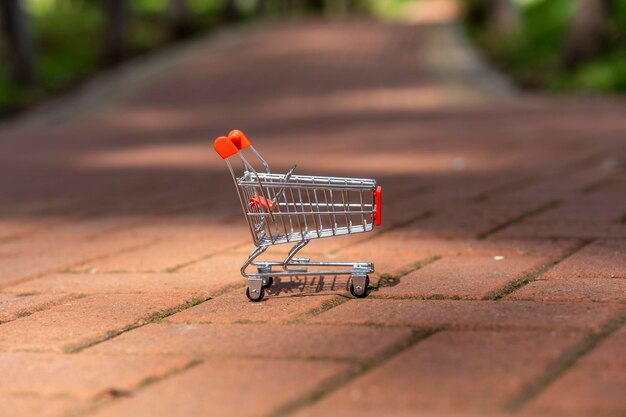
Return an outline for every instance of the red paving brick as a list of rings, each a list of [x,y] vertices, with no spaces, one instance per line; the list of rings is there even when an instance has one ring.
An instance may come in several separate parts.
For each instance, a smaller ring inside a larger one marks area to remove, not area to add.
[[[10,255],[4,258],[0,257],[0,268],[3,272],[0,278],[0,286],[5,286],[48,273],[54,272],[69,268],[88,259],[96,259],[103,256],[116,253],[143,245],[146,241],[141,239],[111,240],[98,239],[91,241],[78,241],[61,243],[57,241],[23,241],[9,242],[1,246],[3,250]]]
[[[131,391],[146,381],[160,377],[189,365],[189,360],[178,357],[134,357],[95,355],[67,355],[32,353],[1,353],[0,364],[3,371],[0,375],[0,393],[16,395],[69,396],[86,399],[101,396],[105,396],[114,391],[121,392]]]
[[[68,294],[34,294],[25,292],[16,294],[0,294],[0,323],[18,318],[53,305],[69,298]]]
[[[626,240],[600,240],[590,244],[557,265],[546,273],[543,277],[550,278],[626,278]]]
[[[408,228],[417,236],[460,237],[479,237],[487,234],[497,227],[521,216],[542,205],[534,201],[524,204],[494,204],[488,203],[464,204],[461,211],[457,205],[438,211],[435,215],[416,222]]]
[[[243,283],[244,281],[240,273],[241,266],[246,259],[249,252],[237,253],[227,253],[211,256],[204,259],[193,262],[178,269],[177,272],[188,274],[208,274],[216,276],[227,276],[238,277]]]
[[[626,239],[626,224],[614,222],[598,221],[591,218],[586,221],[570,221],[564,220],[560,221],[544,220],[528,220],[524,222],[516,224],[497,233],[493,236],[509,238],[525,238],[530,237],[535,238],[539,237],[544,238],[561,238],[584,239],[608,238],[612,239],[617,238]]]
[[[181,236],[170,236],[165,240],[96,261],[93,261],[72,269],[79,272],[93,270],[100,272],[162,272],[183,267],[238,245],[243,242],[245,235],[237,234],[222,236],[217,233],[206,235],[213,229],[206,225],[203,234],[188,234]]]
[[[335,294],[323,294],[315,293],[316,287],[306,288],[309,292],[295,296],[291,293],[281,296],[270,295],[264,302],[256,303],[247,303],[242,287],[175,314],[166,319],[171,322],[184,323],[222,323],[255,322],[282,323],[291,321],[305,317],[309,312],[331,306],[345,299]]]
[[[549,301],[579,301],[618,302],[626,302],[626,280],[622,279],[572,278],[574,279],[546,279],[533,281],[512,293],[506,297],[507,299],[524,300]]]
[[[160,313],[194,300],[194,294],[170,293],[172,294],[112,294],[92,295],[80,299],[68,301],[60,305],[2,325],[2,332],[0,332],[0,350],[55,351],[66,351],[107,337],[130,326],[145,322],[149,318]]]
[[[93,415],[98,417],[109,416],[121,417],[126,416],[138,417],[145,416],[153,417],[178,415],[195,416],[263,416],[309,392],[333,377],[349,369],[346,365],[317,361],[284,361],[229,359],[220,359],[207,362],[148,387],[132,398],[122,399],[104,408]]]
[[[323,401],[321,404],[304,408],[291,415],[295,417],[313,417],[322,415],[332,417],[350,417],[354,416],[365,417],[376,417],[392,412],[394,417],[502,417],[512,415],[504,412],[495,412],[491,411],[487,412],[450,411],[432,410],[417,409],[412,407],[403,408],[393,405],[382,405],[378,407],[370,406],[366,408],[362,407],[356,407],[350,403],[346,403],[342,404],[336,403],[331,406],[326,405]]]
[[[584,222],[590,220],[589,211],[593,209],[593,218],[595,221],[618,222],[624,214],[623,204],[623,200],[619,200],[614,197],[608,198],[604,197],[598,198],[590,195],[586,195],[572,199],[561,205],[553,209],[541,213],[533,217],[533,221],[553,221],[557,222],[561,221]]]
[[[369,260],[375,263],[376,271],[375,275],[389,275],[393,276],[411,271],[415,266],[436,256],[502,256],[506,257],[532,255],[558,257],[575,245],[577,241],[567,240],[561,241],[492,239],[483,240],[465,239],[420,238],[409,232],[403,231],[391,231],[373,239],[340,250],[336,253],[332,254],[331,259],[342,260]]]
[[[0,395],[0,415],[4,416],[19,417],[63,417],[77,412],[87,406],[79,401],[67,398],[45,398],[13,396],[4,396]]]
[[[4,289],[5,292],[18,293],[41,293],[45,294],[58,293],[91,294],[114,293],[161,293],[181,291],[208,295],[218,293],[225,287],[236,284],[241,284],[245,282],[238,273],[232,272],[227,274],[187,273],[69,273],[51,274],[42,278],[30,280]]]
[[[378,409],[382,413],[393,414],[394,409],[430,409],[445,411],[497,411],[526,384],[542,375],[546,368],[564,351],[580,341],[580,335],[569,333],[522,331],[499,332],[483,331],[458,332],[440,332],[420,342],[333,393],[321,403],[325,406],[320,415],[325,415],[324,408],[332,414],[333,407],[348,407],[353,409],[356,416],[361,409]]]
[[[396,280],[376,293],[376,296],[407,296],[429,298],[449,298],[478,299],[494,295],[508,284],[518,281],[547,262],[547,258],[520,256],[515,257],[491,256],[476,256],[474,257],[445,257]]]
[[[597,347],[584,356],[528,405],[528,409],[532,412],[548,413],[554,415],[575,415],[594,416],[600,415],[615,416],[623,415],[626,411],[626,407],[624,403],[624,392],[626,392],[626,378],[624,371],[626,364],[626,326],[620,329],[601,342]]]
[[[424,328],[510,328],[545,329],[576,329],[597,331],[606,322],[624,310],[624,306],[593,303],[550,303],[519,301],[476,301],[416,300],[407,299],[397,300],[373,299],[362,299],[349,301],[310,319],[310,323],[331,324],[371,324],[395,326],[410,326]]]
[[[576,245],[577,241],[564,239],[560,240],[526,239],[511,239],[497,238],[480,240],[467,238],[457,239],[431,238],[423,238],[417,237],[407,229],[389,231],[376,238],[339,251],[339,255],[349,251],[373,256],[380,251],[385,255],[392,253],[405,257],[405,253],[423,256],[457,256],[461,255],[468,256],[514,256],[535,255],[556,257],[561,255]]]
[[[626,326],[622,325],[622,327],[605,339],[593,350],[584,357],[582,361],[587,364],[594,364],[599,366],[600,368],[604,366],[619,368],[623,369],[626,364]]]
[[[33,232],[41,228],[45,228],[49,221],[38,221],[32,220],[27,223],[23,222],[18,222],[14,220],[8,219],[0,219],[0,240],[12,240]]]
[[[621,416],[626,414],[626,406],[624,402],[624,392],[626,392],[626,376],[624,372],[624,364],[620,367],[611,367],[610,364],[582,363],[570,370],[562,377],[550,386],[535,400],[529,405],[528,410],[532,413],[567,416],[571,415],[584,416]]]
[[[305,358],[316,358],[357,360],[370,359],[408,338],[412,332],[407,329],[380,329],[368,327],[305,326],[299,325],[282,326],[259,324],[224,325],[194,324],[173,324],[159,323],[146,326],[125,333],[109,341],[97,345],[85,352],[92,353],[167,354],[213,357],[217,356]]]

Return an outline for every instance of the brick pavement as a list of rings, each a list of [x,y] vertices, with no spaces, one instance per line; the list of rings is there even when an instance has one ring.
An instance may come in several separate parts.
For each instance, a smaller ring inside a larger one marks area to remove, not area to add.
[[[105,85],[92,105],[0,125],[0,202],[0,416],[232,415],[237,416],[478,416],[625,415],[626,370],[624,360],[626,305],[625,103],[620,99],[498,95],[483,82],[472,82],[478,70],[461,58],[469,53],[446,20],[417,19],[410,25],[350,21],[268,24],[219,32],[159,61],[154,60]],[[376,288],[365,301],[350,298],[344,278],[279,279],[263,303],[253,304],[246,300],[238,267],[251,245],[224,165],[212,152],[211,139],[233,128],[245,130],[279,172],[298,162],[298,172],[376,177],[385,188],[385,226],[368,235],[310,243],[310,254],[338,260],[372,260],[378,268],[371,280]]]

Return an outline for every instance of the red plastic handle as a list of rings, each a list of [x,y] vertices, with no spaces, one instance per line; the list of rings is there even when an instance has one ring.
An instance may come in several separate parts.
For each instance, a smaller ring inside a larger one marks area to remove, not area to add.
[[[214,142],[214,147],[215,151],[219,154],[222,159],[226,159],[236,154],[239,150],[235,144],[228,138],[224,136],[216,138]]]
[[[379,185],[374,192],[375,214],[375,222],[376,226],[380,226],[382,222],[382,186]]]
[[[269,200],[261,196],[255,195],[249,199],[249,201],[250,207],[254,208],[260,205],[264,208],[266,212],[268,212],[268,208],[272,210],[274,206],[274,202],[273,200]]]
[[[250,141],[242,131],[238,130],[232,130],[228,135],[228,137],[224,136],[218,137],[214,142],[214,148],[218,154],[223,158],[221,159],[226,159],[235,154],[241,150],[251,145]]]
[[[249,140],[243,132],[239,130],[232,130],[228,135],[228,137],[232,142],[238,149],[239,150],[241,150],[251,145],[251,144]]]

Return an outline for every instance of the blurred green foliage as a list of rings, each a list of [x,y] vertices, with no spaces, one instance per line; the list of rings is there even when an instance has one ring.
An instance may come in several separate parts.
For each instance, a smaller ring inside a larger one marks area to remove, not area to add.
[[[522,12],[522,27],[519,32],[508,37],[494,37],[484,25],[477,24],[471,13],[482,0],[464,0],[469,13],[466,22],[467,32],[492,60],[494,64],[508,73],[523,86],[530,88],[543,88],[555,91],[606,92],[626,92],[626,0],[617,0],[609,23],[607,44],[601,56],[574,69],[565,69],[562,63],[562,54],[569,23],[573,13],[576,2],[571,0],[517,0]]]
[[[0,58],[0,115],[24,108],[45,98],[73,87],[89,76],[103,69],[102,56],[105,15],[104,0],[24,0],[24,5],[34,37],[37,72],[36,82],[29,85],[15,85],[11,80],[7,60]],[[157,49],[181,38],[173,31],[169,12],[170,0],[128,0],[131,10],[130,34],[127,43],[127,54],[129,58]],[[372,14],[382,18],[394,18],[401,14],[402,7],[412,0],[325,0],[323,12],[329,14],[346,13],[350,7],[352,12]],[[250,20],[258,17],[280,18],[289,14],[301,14],[306,12],[307,0],[265,0],[265,7],[261,7],[261,0],[237,0],[239,20]],[[201,32],[225,22],[226,0],[187,0],[186,4],[191,18],[190,34]],[[0,57],[4,58],[6,45],[0,37]]]
[[[37,83],[27,86],[12,84],[5,59],[0,60],[0,113],[21,109],[52,94],[60,92],[77,84],[88,76],[101,69],[101,46],[104,11],[100,0],[29,0],[25,3],[35,40],[37,63]],[[169,25],[167,12],[168,0],[131,0],[132,21],[128,45],[129,58],[148,52],[175,40]],[[225,0],[189,0],[188,5],[193,19],[193,32],[203,31],[219,23]],[[0,41],[0,57],[6,52],[4,43]]]

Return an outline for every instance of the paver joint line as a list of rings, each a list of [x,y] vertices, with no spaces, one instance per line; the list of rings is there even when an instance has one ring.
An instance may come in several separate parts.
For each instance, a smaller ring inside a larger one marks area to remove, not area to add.
[[[112,339],[132,330],[133,330],[151,323],[160,321],[176,313],[199,304],[207,301],[211,299],[210,297],[200,297],[184,303],[176,307],[152,314],[152,315],[140,321],[124,327],[123,328],[110,331],[102,338],[74,346],[66,350],[66,353],[76,354],[96,345]]]
[[[503,288],[493,294],[488,295],[482,299],[489,300],[499,300],[523,287],[536,279],[564,260],[578,252],[591,243],[592,243],[592,240],[581,240],[579,244],[575,246],[564,254],[550,261],[543,266],[526,275],[519,280],[509,283]]]
[[[374,359],[363,363],[347,371],[343,374],[327,382],[301,397],[296,399],[285,405],[268,417],[283,417],[291,414],[298,410],[315,403],[321,400],[328,395],[375,368],[382,365],[397,355],[409,348],[435,334],[436,331],[415,330],[410,337],[406,339],[384,352]]]
[[[549,366],[545,373],[520,390],[519,394],[503,405],[505,409],[512,412],[516,412],[520,411],[543,391],[556,381],[593,349],[623,326],[626,322],[626,309],[620,314],[607,322],[599,332],[590,333],[578,344],[569,350],[563,353],[553,364]]]
[[[557,207],[563,203],[560,201],[554,200],[533,209],[527,211],[514,218],[495,227],[477,236],[478,240],[484,239],[500,231],[505,229],[510,226],[514,225],[534,216],[542,213],[549,210]]]
[[[128,398],[146,388],[154,384],[171,377],[189,370],[201,364],[204,361],[198,360],[191,360],[187,365],[164,374],[159,377],[150,377],[144,380],[131,392],[123,392],[111,391],[97,399],[86,407],[71,415],[71,417],[81,417],[91,415],[99,410],[104,409],[122,398]]]

